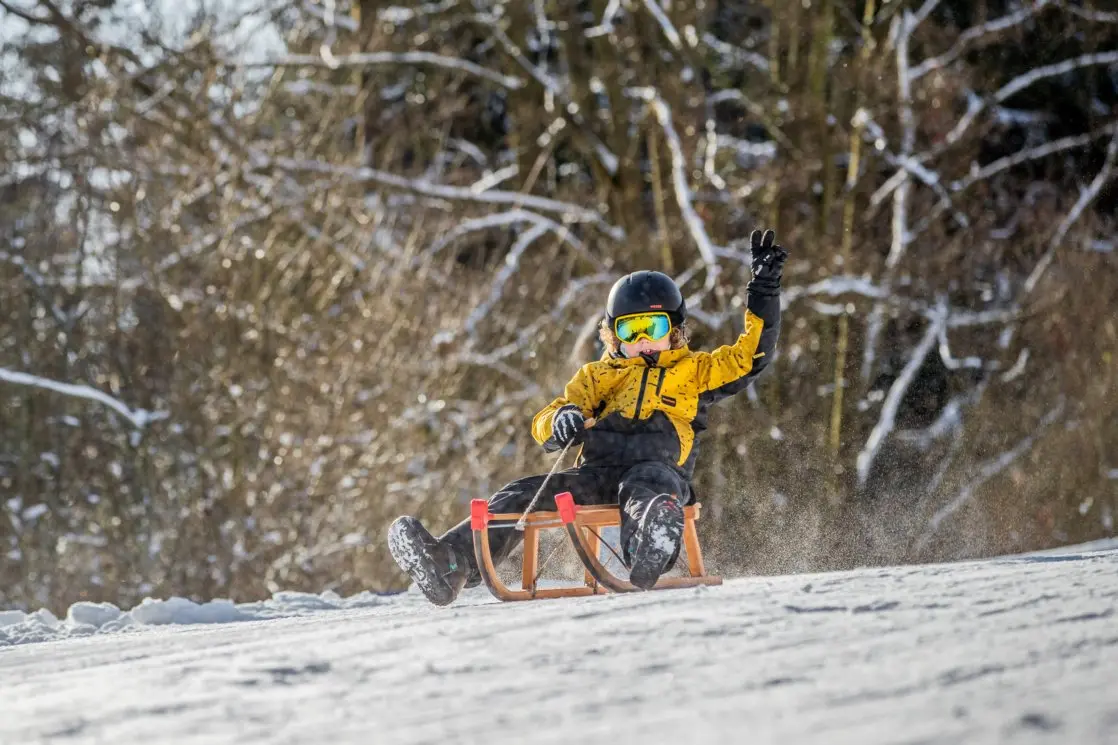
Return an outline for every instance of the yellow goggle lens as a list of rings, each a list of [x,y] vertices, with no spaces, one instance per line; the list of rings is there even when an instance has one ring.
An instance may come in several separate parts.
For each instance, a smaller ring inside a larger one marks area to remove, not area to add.
[[[668,335],[671,330],[671,321],[666,313],[645,313],[626,316],[616,319],[614,329],[616,335],[622,343],[632,343],[644,337],[652,341],[657,341]]]

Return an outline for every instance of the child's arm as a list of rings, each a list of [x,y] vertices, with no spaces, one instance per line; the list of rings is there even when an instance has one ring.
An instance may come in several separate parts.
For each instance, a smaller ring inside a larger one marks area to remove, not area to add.
[[[572,405],[577,406],[585,419],[592,418],[597,401],[593,378],[588,371],[591,363],[582,367],[566,385],[563,395],[554,400],[533,418],[532,427],[533,437],[538,443],[547,447],[547,443],[552,439],[552,422],[557,411],[564,406]]]
[[[723,346],[699,358],[699,392],[713,394],[718,399],[735,394],[745,389],[768,365],[771,360],[779,338],[781,314],[780,307],[780,281],[783,264],[787,257],[787,250],[773,244],[774,234],[768,230],[762,239],[761,231],[755,231],[751,237],[753,253],[753,278],[749,285],[744,331],[733,345]]]

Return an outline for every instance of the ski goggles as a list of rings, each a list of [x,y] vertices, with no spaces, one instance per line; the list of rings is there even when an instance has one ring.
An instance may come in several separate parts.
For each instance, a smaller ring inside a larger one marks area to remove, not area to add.
[[[633,343],[642,338],[646,338],[651,341],[658,341],[670,333],[672,326],[671,320],[667,313],[659,312],[652,312],[627,315],[617,318],[614,322],[614,331],[618,339],[624,343]]]

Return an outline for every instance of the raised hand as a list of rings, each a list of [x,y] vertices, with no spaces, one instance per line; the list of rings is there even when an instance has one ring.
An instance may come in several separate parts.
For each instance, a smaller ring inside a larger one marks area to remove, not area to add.
[[[788,251],[780,245],[774,245],[775,237],[774,231],[768,230],[763,233],[759,230],[754,230],[751,235],[751,250],[752,254],[751,267],[753,276],[749,286],[749,292],[764,295],[778,295],[780,291],[780,285],[784,263],[788,256]]]

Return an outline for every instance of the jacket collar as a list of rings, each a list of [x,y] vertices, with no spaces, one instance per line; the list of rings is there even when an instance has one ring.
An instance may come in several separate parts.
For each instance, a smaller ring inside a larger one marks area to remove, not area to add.
[[[655,367],[672,367],[682,359],[690,355],[691,351],[687,345],[677,349],[672,349],[660,352]],[[613,357],[607,351],[603,356],[602,361],[606,361],[612,366],[618,367],[633,366],[643,366],[647,364],[643,357],[628,358],[621,356]]]

